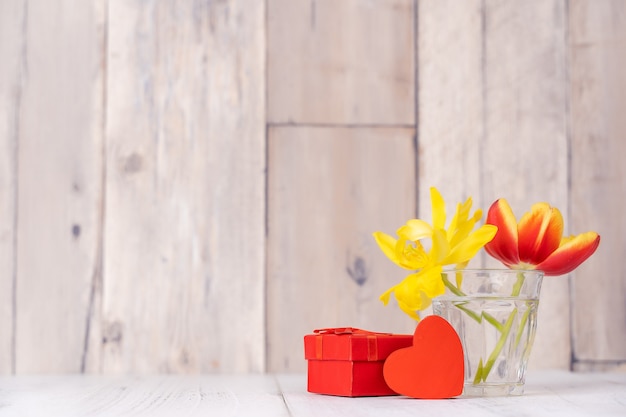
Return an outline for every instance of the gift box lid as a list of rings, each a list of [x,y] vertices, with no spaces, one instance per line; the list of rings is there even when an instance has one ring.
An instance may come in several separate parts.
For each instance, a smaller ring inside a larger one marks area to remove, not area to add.
[[[304,336],[305,352],[305,360],[335,360],[358,361],[381,361],[385,359],[395,350],[411,346],[413,339],[413,335],[408,335],[373,332],[349,327],[344,328],[331,328],[314,330],[314,334]]]

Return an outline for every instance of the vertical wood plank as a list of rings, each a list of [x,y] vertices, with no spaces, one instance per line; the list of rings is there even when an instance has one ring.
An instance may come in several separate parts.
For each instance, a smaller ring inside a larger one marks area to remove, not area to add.
[[[471,195],[476,208],[485,206],[481,200],[481,141],[483,137],[483,115],[482,28],[482,1],[429,0],[419,2],[417,32],[418,91],[418,115],[419,171],[418,183],[419,201],[419,217],[431,221],[430,186],[436,186],[449,204],[447,211],[452,212],[457,202],[465,201]]]
[[[535,202],[545,200],[563,210],[566,220],[568,216],[567,159],[567,76],[565,54],[565,3],[561,1],[508,2],[485,0],[451,5],[446,2],[420,2],[418,29],[418,96],[420,217],[430,218],[429,185],[436,185],[448,200],[454,203],[472,195],[477,206],[486,210],[496,198],[506,197],[519,217]],[[538,331],[530,367],[568,367],[570,357],[568,291],[567,277],[546,279],[543,290]],[[482,262],[491,267],[502,267],[495,260],[485,257]]]
[[[25,41],[23,30],[24,18],[24,2],[19,0],[0,2],[0,83],[0,374],[12,373],[14,369],[14,312],[15,302],[14,295],[15,261],[15,233],[17,186],[17,150],[19,131],[18,115],[19,115],[22,87],[23,46]]]
[[[271,123],[339,124],[414,124],[414,64],[413,53],[414,23],[413,0],[268,0],[268,118]]]
[[[484,87],[485,135],[482,142],[481,179],[485,208],[500,196],[508,200],[518,218],[536,202],[545,201],[560,209],[565,217],[567,233],[570,228],[568,206],[567,81],[566,58],[566,6],[564,0],[536,0],[521,2],[505,2],[498,0],[485,0],[483,13],[484,59]],[[543,285],[539,310],[537,334],[529,365],[533,368],[568,368],[570,363],[570,322],[568,277],[546,277]]]
[[[102,41],[99,30],[103,17],[98,3],[66,0],[57,2],[39,1],[26,2],[20,29],[22,37],[21,91],[18,107],[18,182],[16,314],[16,372],[80,372],[84,352],[91,283],[97,268],[102,170],[101,135],[102,70],[101,65]]]
[[[269,130],[268,227],[268,366],[270,371],[303,371],[305,367],[302,338],[316,328],[350,326],[372,330],[410,333],[414,330],[415,322],[406,316],[392,303],[386,307],[377,299],[380,293],[401,280],[406,272],[386,259],[375,243],[372,234],[376,229],[391,234],[408,219],[415,216],[415,151],[413,141],[414,129],[388,128],[348,128],[276,127]]]
[[[572,222],[576,232],[595,230],[601,235],[602,241],[598,252],[574,273],[572,293],[574,369],[605,369],[612,362],[626,361],[626,271],[622,261],[626,244],[626,225],[623,214],[626,191],[626,170],[624,166],[626,123],[623,112],[626,107],[626,13],[626,3],[622,1],[592,1],[572,0],[570,4],[570,30],[571,82],[572,192],[571,196]]]
[[[265,162],[264,117],[264,2],[234,1],[197,1],[157,2],[110,0],[107,113],[107,190],[103,302],[102,370],[106,372],[223,372],[264,370],[264,166]]]

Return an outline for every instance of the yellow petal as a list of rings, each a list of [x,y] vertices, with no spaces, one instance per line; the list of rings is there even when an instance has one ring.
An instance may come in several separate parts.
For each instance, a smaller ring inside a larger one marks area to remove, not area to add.
[[[444,229],[445,227],[446,214],[445,211],[445,203],[440,193],[435,187],[431,187],[430,190],[432,211],[433,225],[432,225],[434,229]]]
[[[387,305],[389,303],[391,294],[393,291],[395,286],[390,288],[382,294],[381,294],[379,298],[383,303],[385,305]]]
[[[483,212],[482,209],[477,209],[474,214],[472,218],[473,221],[475,222],[479,221],[482,217]]]
[[[422,220],[418,219],[411,219],[397,231],[398,236],[411,241],[415,241],[430,237],[432,233],[432,227],[426,222]]]
[[[401,261],[403,258],[405,253],[406,243],[406,239],[404,238],[399,238],[396,242],[394,249],[396,259],[398,259],[398,261],[401,265]]]
[[[462,285],[463,279],[463,274],[459,272],[458,271],[455,275],[456,287],[461,289]],[[456,264],[455,269],[457,270],[461,270],[466,268],[469,262],[470,261],[468,261]]]
[[[430,260],[421,243],[419,241],[414,243],[415,246],[411,245],[405,245],[403,255],[401,259],[401,266],[403,266],[407,269],[417,270],[427,266]]]
[[[492,225],[483,225],[452,249],[448,257],[444,261],[444,265],[453,264],[457,264],[469,261],[484,245],[493,239],[497,232],[498,228]]]
[[[430,306],[433,298],[444,293],[445,289],[441,275],[442,269],[440,265],[434,267],[425,269],[416,274],[409,275],[402,283],[398,285],[395,291],[395,296],[399,304],[404,312],[415,318],[410,312],[424,310]]]
[[[466,238],[469,234],[474,228],[477,221],[476,214],[472,217],[458,224],[457,229],[453,232],[451,237],[449,237],[450,243],[452,247],[457,245]],[[477,219],[480,220],[480,214]]]
[[[445,287],[441,275],[442,271],[442,267],[439,265],[432,268],[422,271],[418,278],[418,288],[423,292],[425,296],[431,299],[444,293],[445,291]]]
[[[457,204],[457,209],[448,229],[448,240],[452,241],[453,236],[457,233],[457,229],[465,224],[468,220],[469,214],[471,210],[472,202],[471,196],[462,204]]]
[[[394,295],[397,300],[411,310],[420,310],[422,307],[422,299],[420,295],[419,281],[418,278],[420,273],[414,273],[416,274],[411,274],[404,279],[397,285],[394,288]]]
[[[432,247],[429,253],[429,257],[432,263],[436,265],[439,264],[440,266],[448,256],[451,250],[450,245],[447,239],[446,232],[440,229],[436,229],[433,233],[432,238]]]
[[[398,305],[401,309],[404,312],[412,318],[417,321],[419,321],[420,317],[415,310],[413,310],[408,306],[401,302],[398,302]]]
[[[382,251],[390,260],[399,265],[399,259],[396,254],[396,249],[395,251],[397,241],[392,237],[382,232],[376,232],[373,233],[374,238]]]

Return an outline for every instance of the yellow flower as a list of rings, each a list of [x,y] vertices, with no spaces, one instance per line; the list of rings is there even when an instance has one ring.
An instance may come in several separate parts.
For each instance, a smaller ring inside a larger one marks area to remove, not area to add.
[[[380,296],[381,301],[386,305],[388,304],[392,292],[393,292],[400,308],[408,315],[416,320],[420,320],[417,311],[427,308],[431,303],[431,299],[443,293],[445,289],[441,276],[442,270],[442,266],[438,265],[432,267],[423,269],[416,273],[410,274],[398,284],[390,288]]]
[[[465,203],[457,205],[456,212],[447,231],[445,227],[446,219],[444,199],[435,187],[431,188],[432,225],[420,219],[412,219],[397,230],[398,240],[382,232],[374,232],[374,238],[385,255],[392,261],[403,268],[417,271],[383,293],[380,298],[387,305],[393,292],[400,308],[410,316],[418,320],[419,316],[416,312],[429,306],[433,297],[443,294],[445,290],[441,275],[442,267],[446,265],[455,265],[459,268],[464,267],[479,250],[495,236],[498,227],[491,225],[484,225],[472,233],[476,223],[482,218],[482,211],[478,210],[470,217],[472,201],[469,197]],[[430,240],[430,251],[426,251],[422,242],[425,238]]]

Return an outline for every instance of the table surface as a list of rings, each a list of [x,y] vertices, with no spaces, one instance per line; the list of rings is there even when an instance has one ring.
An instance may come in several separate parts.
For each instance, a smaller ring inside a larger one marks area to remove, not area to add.
[[[311,394],[306,391],[306,376],[301,374],[289,375],[210,375],[188,376],[143,376],[139,377],[119,376],[0,376],[0,416],[195,416],[316,416],[370,416],[375,417],[398,416],[442,416],[453,415],[465,417],[480,416],[626,416],[626,373],[572,373],[561,371],[537,371],[528,373],[525,395],[517,397],[463,398],[445,400],[417,400],[399,396],[392,397],[346,398]]]

